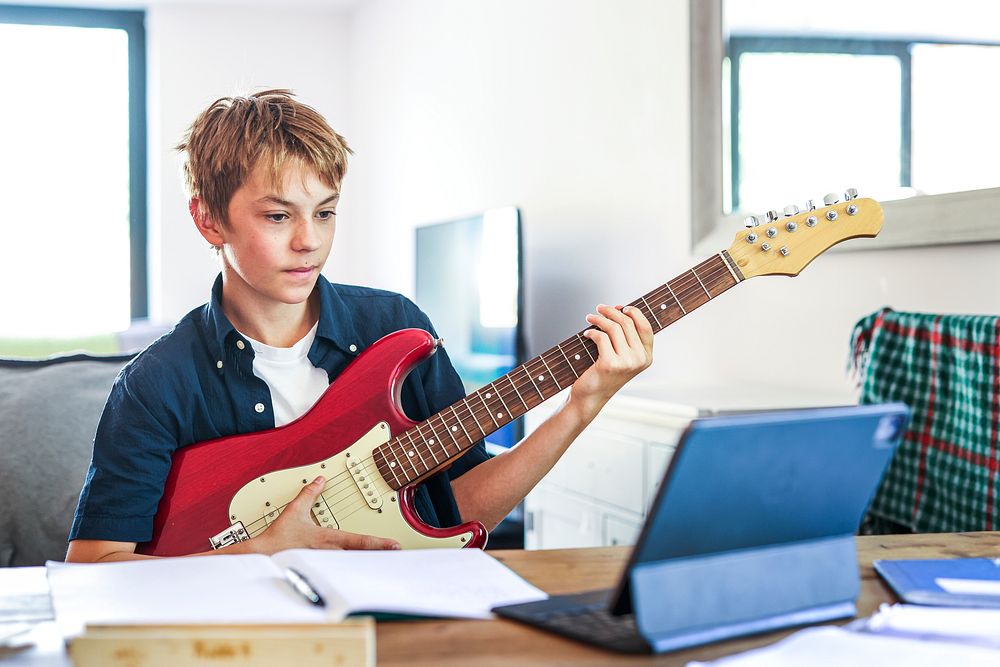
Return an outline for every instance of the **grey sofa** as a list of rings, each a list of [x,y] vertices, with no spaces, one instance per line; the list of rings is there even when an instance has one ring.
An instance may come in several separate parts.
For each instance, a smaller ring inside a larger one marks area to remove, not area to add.
[[[106,399],[116,375],[132,355],[97,357],[81,354],[36,361],[0,359],[0,507],[0,566],[42,565],[47,560],[62,560],[65,555],[67,538],[77,500],[91,457],[93,436]]]

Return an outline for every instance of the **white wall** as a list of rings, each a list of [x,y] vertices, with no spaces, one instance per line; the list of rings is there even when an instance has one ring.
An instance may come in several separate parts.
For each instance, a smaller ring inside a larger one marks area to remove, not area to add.
[[[348,123],[349,15],[321,8],[271,8],[258,5],[199,6],[156,3],[146,11],[149,68],[150,204],[150,314],[155,320],[174,321],[207,300],[209,287],[218,271],[218,261],[195,229],[188,214],[180,170],[180,158],[173,149],[195,116],[217,98],[265,88],[290,88],[325,115],[335,127]]]
[[[161,63],[163,117],[154,127],[172,143],[199,107],[232,88],[234,79],[258,76],[261,85],[290,85],[326,113],[356,151],[345,186],[335,250],[326,273],[334,279],[412,291],[412,229],[416,224],[455,218],[490,207],[513,204],[521,208],[525,228],[529,343],[535,354],[585,325],[583,317],[596,302],[625,303],[702,260],[689,254],[688,22],[686,0],[508,0],[504,2],[457,0],[368,0],[357,5],[350,20],[337,15],[258,13],[198,11],[196,34],[186,11],[165,8],[150,13],[150,37]],[[658,336],[656,362],[645,379],[680,384],[724,383],[743,387],[748,396],[773,384],[841,389],[846,383],[844,370],[851,327],[858,318],[882,305],[915,310],[1000,313],[1000,245],[988,244],[930,249],[826,254],[795,279],[759,278],[739,286]],[[161,312],[173,315],[204,300],[209,260],[185,216],[173,172],[158,177],[163,189],[164,255],[172,265],[161,270]],[[272,34],[261,23],[291,21],[295,48],[309,51],[304,57],[256,51],[232,54]],[[819,183],[801,199],[823,195],[831,184]],[[227,42],[225,58],[211,57],[219,38]],[[195,62],[207,57],[214,65],[191,75]]]
[[[355,12],[351,98],[359,121],[353,139],[358,152],[350,188],[363,202],[363,215],[340,248],[344,273],[355,279],[406,291],[411,282],[411,226],[506,204],[520,205],[525,222],[528,319],[532,352],[537,353],[585,325],[582,317],[595,302],[628,302],[703,258],[689,255],[688,167],[690,151],[688,127],[688,21],[686,0],[464,2],[459,0],[413,3],[398,0],[367,2]],[[1000,278],[1000,249],[993,244],[936,249],[835,253],[820,258],[796,279],[760,278],[741,285],[659,335],[655,363],[645,379],[680,384],[731,384],[744,387],[748,396],[770,385],[809,386],[836,393],[846,387],[845,365],[852,324],[879,306],[948,312],[1000,312],[1000,298],[993,287]],[[819,183],[801,198],[820,198],[831,186]]]

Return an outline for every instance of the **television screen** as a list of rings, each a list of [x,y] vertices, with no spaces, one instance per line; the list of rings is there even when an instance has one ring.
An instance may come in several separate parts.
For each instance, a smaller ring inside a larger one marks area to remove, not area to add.
[[[489,210],[478,216],[423,226],[416,229],[416,302],[430,318],[468,392],[476,390],[508,372],[523,361],[521,253],[519,209],[508,207]],[[518,419],[486,437],[487,444],[510,448],[523,434],[522,420]]]

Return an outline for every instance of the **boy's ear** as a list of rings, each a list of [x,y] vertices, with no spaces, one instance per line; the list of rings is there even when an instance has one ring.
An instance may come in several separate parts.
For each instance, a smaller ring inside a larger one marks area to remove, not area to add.
[[[218,224],[212,216],[205,210],[199,197],[192,197],[189,202],[189,212],[199,232],[212,246],[218,247],[224,244],[224,238]]]

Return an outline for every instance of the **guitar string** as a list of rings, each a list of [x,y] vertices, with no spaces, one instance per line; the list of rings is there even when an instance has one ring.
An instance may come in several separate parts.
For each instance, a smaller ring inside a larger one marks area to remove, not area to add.
[[[681,275],[655,289],[649,293],[641,297],[635,302],[637,308],[639,302],[646,302],[649,297],[655,301],[659,301],[669,293],[681,309],[683,315],[687,312],[680,303],[674,292],[687,296],[687,292],[694,291],[697,293],[707,291],[704,280],[714,285],[715,281],[720,277],[733,277],[723,259],[717,255],[712,256]],[[346,497],[330,502],[328,496],[337,494],[354,489],[361,491],[354,482],[349,471],[344,471],[328,479],[325,484],[320,496],[331,512],[332,517],[336,522],[338,514],[343,520],[364,508],[370,506],[362,494],[361,502],[356,504],[351,507],[343,508],[344,502],[350,502],[353,498],[355,503],[358,497],[352,493],[346,493]],[[268,512],[246,526],[248,533],[254,536],[269,527],[266,517],[274,512],[279,515],[289,503],[286,503],[269,512]],[[530,360],[519,367],[526,373],[529,380],[534,384],[530,373],[528,373],[527,368],[531,363],[536,363],[540,360],[544,363],[543,355],[551,350],[548,350],[537,357]],[[419,423],[408,429],[405,433],[415,430],[426,445],[426,439],[420,431],[421,426],[428,423],[431,419],[438,415],[433,415],[423,422]],[[518,390],[509,373],[502,378],[498,378],[491,383],[498,397],[502,400],[500,388],[495,386],[495,383],[501,379],[508,378],[515,392]],[[370,478],[369,463],[374,463],[374,457],[369,457],[360,461],[366,475]],[[673,322],[673,320],[666,325],[660,324],[659,320],[654,309],[647,302],[645,306],[661,329]],[[578,340],[578,336],[568,339],[571,345],[585,347],[585,344]],[[712,261],[712,267],[711,265],[702,277],[696,271]],[[401,444],[402,434],[394,439],[383,444],[390,445],[394,443]],[[250,527],[253,526],[263,521],[265,525],[259,529],[255,529],[251,530]],[[719,267],[716,260],[722,261],[722,266]],[[708,293],[706,295],[713,299],[715,295]],[[410,465],[416,470],[413,460]],[[542,395],[542,392],[538,390],[535,386],[536,392]],[[378,478],[385,480],[379,472]],[[447,454],[447,450],[442,443],[442,447]],[[571,349],[567,351],[575,354],[574,350]],[[333,508],[338,508],[339,512],[335,512]],[[433,435],[434,430],[431,426],[430,429]],[[523,385],[523,388],[527,389],[528,385]],[[470,412],[474,412],[474,409],[470,407]],[[343,481],[344,476],[349,479]],[[524,408],[529,409],[526,403]],[[558,388],[559,383],[555,380]],[[394,492],[390,489],[390,494]],[[344,510],[348,514],[343,514]],[[545,364],[546,369],[549,367]],[[573,371],[575,375],[575,369]]]

